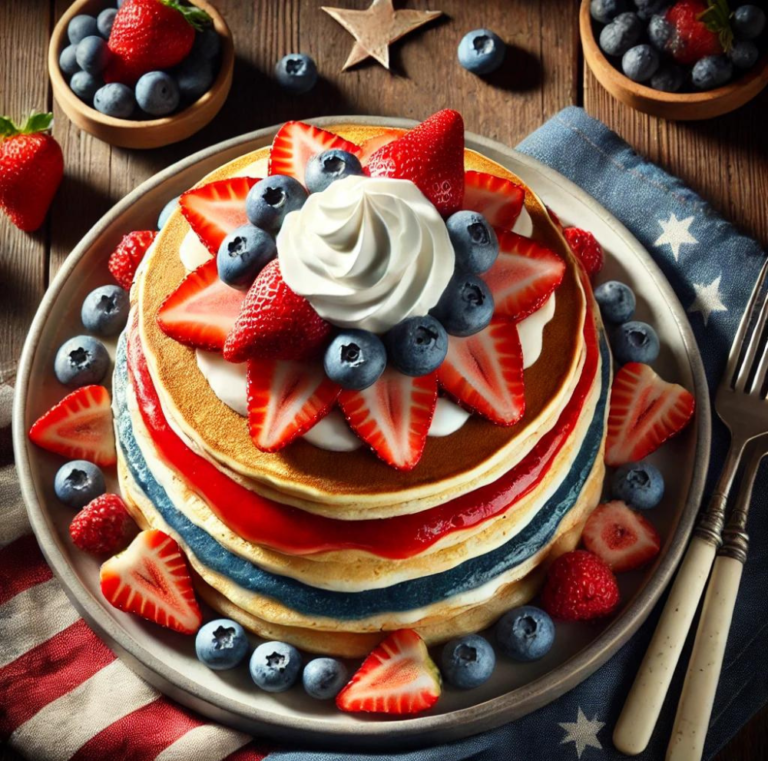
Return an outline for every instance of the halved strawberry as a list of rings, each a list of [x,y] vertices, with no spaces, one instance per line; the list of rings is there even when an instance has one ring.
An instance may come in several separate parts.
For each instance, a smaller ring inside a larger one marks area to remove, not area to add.
[[[363,391],[343,390],[339,397],[339,404],[348,422],[357,435],[370,446],[380,458],[397,469],[407,471],[413,469],[421,458],[437,401],[437,381],[434,373],[420,377],[409,377],[391,368],[387,368],[377,382]]]
[[[245,207],[246,198],[252,186],[260,180],[250,177],[234,177],[229,179],[216,181],[183,193],[178,201],[183,215],[200,240],[212,254],[216,255],[221,243],[229,233],[248,222]]]
[[[523,188],[509,180],[498,177],[487,173],[474,171],[466,171],[465,176],[464,197],[463,208],[481,213],[493,227],[511,230],[522,210],[525,198],[525,192]]]
[[[505,426],[513,425],[521,419],[525,410],[525,403],[522,348],[515,325],[504,319],[494,318],[489,326],[481,332],[467,338],[450,337],[447,357],[437,371],[438,382],[443,389],[461,404],[497,424]]]
[[[228,335],[236,321],[246,294],[223,283],[218,276],[216,258],[209,260],[187,275],[175,291],[167,296],[157,313],[157,322],[162,331],[171,338],[191,348],[213,351],[222,351]]]
[[[497,230],[500,252],[493,266],[483,277],[493,294],[495,305],[495,316],[502,316],[517,322],[528,316],[540,308],[560,285],[565,274],[565,262],[555,253],[532,240],[511,232]]]
[[[439,670],[430,657],[425,643],[417,633],[410,629],[403,629],[392,633],[374,649],[336,698],[337,707],[342,711],[396,714],[413,714],[427,710],[436,703],[441,694],[441,679]]]
[[[634,362],[625,365],[618,371],[612,385],[606,443],[605,461],[610,466],[618,466],[629,462],[642,460],[687,425],[694,413],[695,401],[692,394],[679,385],[665,382],[648,365]]]
[[[632,510],[623,501],[611,501],[597,507],[586,522],[582,535],[584,546],[599,557],[616,573],[632,570],[644,566],[658,555],[661,545],[659,534],[650,522],[638,513]]]
[[[582,265],[589,276],[593,276],[600,272],[604,263],[604,253],[601,246],[592,233],[579,228],[571,227],[565,227],[562,232],[572,252]]]
[[[110,395],[105,387],[98,385],[90,385],[79,388],[68,395],[37,420],[30,429],[29,436],[34,443],[47,450],[64,456],[70,459],[84,459],[100,466],[113,466],[117,460],[116,456]]]
[[[330,149],[340,149],[357,155],[360,147],[336,135],[312,125],[297,121],[289,121],[284,124],[276,134],[272,144],[269,160],[269,175],[287,175],[293,177],[303,184],[306,164],[312,156]]]
[[[185,634],[195,634],[202,623],[202,617],[194,592],[186,560],[175,540],[160,530],[155,529],[140,532],[127,549],[102,564],[100,574],[101,591],[108,602],[118,609],[136,614],[160,625]]]
[[[388,129],[380,134],[366,140],[361,144],[359,149],[358,158],[363,166],[365,167],[371,155],[384,146],[395,140],[402,134],[402,130]]]
[[[277,452],[305,433],[330,412],[342,389],[326,376],[321,363],[273,360],[250,360],[247,369],[248,419],[251,438],[258,449],[267,452]]]

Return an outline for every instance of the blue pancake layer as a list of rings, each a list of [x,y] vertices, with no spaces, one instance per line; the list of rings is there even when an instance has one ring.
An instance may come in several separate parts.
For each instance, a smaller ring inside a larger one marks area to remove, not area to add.
[[[566,479],[528,525],[506,543],[486,554],[469,560],[454,568],[434,575],[398,583],[388,587],[352,593],[315,588],[294,579],[271,573],[230,552],[176,508],[166,492],[153,476],[134,437],[126,396],[128,376],[126,352],[126,337],[123,333],[118,346],[113,383],[120,446],[126,466],[133,480],[151,501],[167,523],[183,540],[201,563],[228,578],[244,589],[267,596],[304,615],[347,620],[357,620],[391,612],[403,612],[431,605],[479,587],[526,561],[553,539],[562,519],[576,503],[593,468],[601,446],[609,387],[611,359],[604,336],[599,339],[602,362],[602,388],[595,412],[580,450]]]

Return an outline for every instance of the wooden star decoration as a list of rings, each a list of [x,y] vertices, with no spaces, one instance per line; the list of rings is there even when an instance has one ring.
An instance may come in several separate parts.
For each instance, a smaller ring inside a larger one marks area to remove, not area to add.
[[[371,6],[365,11],[326,7],[321,8],[346,29],[355,39],[355,43],[342,69],[344,71],[371,56],[389,70],[389,45],[418,28],[441,16],[443,11],[394,10],[393,0],[373,0]]]

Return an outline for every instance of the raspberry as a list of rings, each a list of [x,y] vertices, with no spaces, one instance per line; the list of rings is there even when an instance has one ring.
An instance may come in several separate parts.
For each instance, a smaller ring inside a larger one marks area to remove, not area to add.
[[[120,496],[113,494],[105,494],[94,499],[77,514],[70,525],[70,535],[74,544],[81,550],[94,554],[112,554],[124,548],[135,532],[135,526]]]
[[[130,289],[136,272],[141,261],[157,235],[156,231],[145,230],[131,232],[123,238],[109,258],[108,264],[110,272],[118,283],[126,290]]]
[[[603,263],[603,252],[602,248],[595,238],[593,234],[584,230],[573,227],[568,227],[562,231],[573,253],[581,263],[590,277],[596,274],[602,269]]]

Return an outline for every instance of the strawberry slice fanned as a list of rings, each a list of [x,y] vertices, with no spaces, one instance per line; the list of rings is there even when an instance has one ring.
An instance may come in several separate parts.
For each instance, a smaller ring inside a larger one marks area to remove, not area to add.
[[[378,456],[394,468],[406,471],[413,469],[421,458],[437,401],[437,381],[434,373],[420,377],[409,377],[391,368],[387,368],[377,382],[363,391],[342,390],[338,401],[343,413],[354,432],[373,449]]]
[[[359,712],[382,713],[399,715],[419,713],[428,709],[436,703],[441,694],[441,680],[439,670],[430,657],[425,643],[414,630],[404,629],[392,633],[374,649],[336,698],[337,707],[344,712]]]
[[[220,244],[229,233],[248,222],[246,214],[246,200],[248,193],[258,179],[249,177],[234,177],[229,179],[212,182],[188,191],[181,195],[179,203],[183,215],[200,240],[213,255],[217,254]]]
[[[108,602],[118,609],[135,614],[163,626],[185,634],[195,634],[202,623],[202,617],[194,592],[186,560],[175,540],[163,532],[157,529],[140,532],[127,549],[102,564],[100,574],[101,591]]]
[[[393,129],[389,129],[379,134],[362,142],[359,148],[358,158],[363,166],[366,166],[370,157],[378,150],[396,139],[402,134],[402,130]]]
[[[682,386],[664,381],[648,365],[634,362],[625,365],[618,371],[612,385],[607,430],[605,461],[610,466],[618,466],[629,462],[641,460],[656,450],[669,438],[683,429],[694,415],[695,403],[693,395]]]
[[[487,173],[469,170],[465,174],[464,199],[463,208],[481,213],[493,227],[508,230],[513,228],[522,210],[525,198],[525,192],[522,187],[507,179],[501,178]]]
[[[228,334],[234,326],[246,294],[223,283],[218,276],[216,259],[211,259],[187,275],[175,291],[168,295],[158,310],[157,322],[162,331],[171,338],[191,348],[213,351],[222,351]]]
[[[68,395],[37,420],[30,430],[29,437],[37,445],[47,450],[71,459],[84,459],[100,466],[112,466],[117,462],[115,446],[110,396],[106,388],[99,385],[90,385],[79,388]]]
[[[265,452],[279,451],[305,433],[330,412],[342,389],[325,375],[322,365],[296,361],[274,360],[250,360],[247,370],[248,419],[251,438],[258,449]]]
[[[557,254],[528,238],[506,231],[497,231],[500,249],[499,255],[491,268],[483,277],[493,294],[495,305],[495,316],[502,316],[517,322],[538,310],[561,284],[565,273],[565,263]]]
[[[450,337],[446,359],[437,371],[438,381],[442,389],[463,406],[502,426],[511,426],[521,419],[525,410],[525,401],[522,350],[516,326],[505,319],[494,318],[486,329],[468,338]]]
[[[276,134],[272,144],[269,160],[269,175],[285,175],[293,177],[303,184],[306,164],[313,155],[332,149],[340,149],[357,155],[360,147],[332,133],[299,121],[289,121],[284,124]]]

